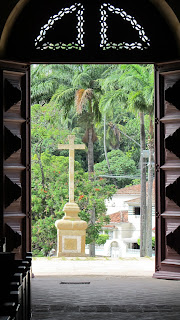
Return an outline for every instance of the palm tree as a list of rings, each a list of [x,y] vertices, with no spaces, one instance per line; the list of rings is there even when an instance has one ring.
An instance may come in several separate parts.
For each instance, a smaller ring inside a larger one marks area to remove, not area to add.
[[[72,75],[74,71],[77,67],[76,65],[56,65],[42,64],[40,65],[32,65],[31,68],[31,100],[32,104],[47,104],[51,99],[53,95],[59,87],[60,84],[67,86],[72,82]]]
[[[141,256],[147,255],[151,256],[152,226],[152,187],[153,175],[152,173],[153,169],[151,164],[153,151],[153,124],[152,122],[154,106],[153,100],[154,94],[154,74],[152,65],[119,65],[119,67],[111,71],[109,75],[104,82],[103,88],[106,92],[104,96],[102,97],[100,105],[104,112],[113,112],[119,103],[124,108],[129,108],[134,110],[139,113],[140,121],[140,126],[141,164],[141,253],[140,251]],[[143,156],[143,152],[146,148],[144,118],[144,113],[149,114],[149,142],[150,156],[148,192],[148,209],[146,215],[146,165]]]
[[[154,145],[153,144],[154,140],[153,129],[153,122],[152,122],[154,107],[154,77],[153,66],[151,65],[143,66],[145,65],[133,65],[129,66],[124,66],[124,73],[121,78],[125,80],[124,84],[129,86],[128,104],[136,110],[138,110],[141,122],[141,250],[140,252],[141,256],[152,256],[152,193],[153,175],[152,158]],[[144,117],[144,113],[147,113],[149,116],[149,135],[148,142],[149,151],[148,194],[148,199],[147,212],[146,209],[146,170],[143,155],[143,151],[146,147],[145,142]]]
[[[89,179],[92,180],[94,179],[94,144],[97,139],[95,128],[96,123],[100,122],[101,117],[101,113],[99,107],[99,101],[102,94],[101,84],[101,80],[105,78],[107,70],[112,67],[109,65],[78,65],[74,70],[70,77],[71,81],[67,85],[61,84],[52,97],[50,103],[53,103],[63,109],[66,117],[68,115],[73,106],[75,106],[75,112],[77,116],[78,125],[84,128],[83,142],[87,144],[88,148],[88,167]],[[94,207],[90,213],[90,225],[94,225],[96,218],[95,209]],[[90,244],[90,256],[95,256],[95,242]]]

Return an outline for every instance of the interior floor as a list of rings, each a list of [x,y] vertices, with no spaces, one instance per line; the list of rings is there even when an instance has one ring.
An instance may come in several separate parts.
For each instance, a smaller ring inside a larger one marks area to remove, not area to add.
[[[38,276],[32,279],[32,305],[33,315],[32,320],[51,319],[74,319],[94,319],[92,320],[101,319],[123,319],[121,320],[130,319],[158,320],[165,319],[179,319],[180,309],[179,303],[180,299],[179,281],[154,279],[151,277],[137,277],[115,276],[62,276]]]

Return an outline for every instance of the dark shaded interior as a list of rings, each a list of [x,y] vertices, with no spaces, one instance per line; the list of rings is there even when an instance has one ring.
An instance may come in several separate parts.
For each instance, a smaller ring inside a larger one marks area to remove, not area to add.
[[[67,50],[52,50],[48,49],[43,51],[35,49],[34,41],[39,34],[41,27],[46,24],[50,17],[58,13],[61,8],[69,7],[74,3],[71,1],[51,1],[51,6],[49,6],[49,0],[40,0],[38,1],[32,0],[25,8],[14,26],[8,43],[7,58],[34,62],[56,62],[60,61],[65,62],[106,62],[110,61],[119,62],[151,62],[166,61],[178,58],[178,54],[177,49],[172,32],[171,32],[167,23],[164,18],[160,16],[156,8],[148,1],[143,0],[135,1],[128,0],[118,1],[112,1],[111,4],[115,7],[122,9],[129,15],[135,18],[140,25],[144,28],[146,34],[150,40],[150,47],[145,50],[134,49],[132,50],[122,49],[118,50],[114,49],[103,50],[100,46],[101,39],[100,34],[101,25],[100,24],[100,8],[104,1],[81,1],[84,7],[84,39],[85,47],[80,51],[75,49]],[[115,14],[108,12],[108,20],[107,18],[109,40],[116,43],[138,40],[138,34],[136,30],[132,28],[131,23],[122,19],[120,15]],[[47,35],[48,39],[61,41],[67,43],[74,40],[77,31],[75,27],[77,19],[75,13],[63,16],[61,20],[55,23],[53,29],[49,30]]]

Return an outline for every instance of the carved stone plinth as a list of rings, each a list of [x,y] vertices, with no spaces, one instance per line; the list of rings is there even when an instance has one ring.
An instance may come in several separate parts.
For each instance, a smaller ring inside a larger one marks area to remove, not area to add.
[[[57,229],[57,257],[64,256],[72,257],[77,256],[85,256],[85,243],[86,235],[87,223],[79,218],[78,214],[80,210],[77,204],[73,202],[74,203],[67,203],[64,207],[63,211],[65,212],[65,216],[60,220],[55,221],[55,225]]]

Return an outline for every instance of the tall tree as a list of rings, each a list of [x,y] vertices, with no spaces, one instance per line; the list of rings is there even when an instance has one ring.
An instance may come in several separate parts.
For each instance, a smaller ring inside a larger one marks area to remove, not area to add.
[[[150,126],[149,131],[149,147],[151,148],[150,153],[152,156],[153,138],[153,130],[152,121],[154,106],[153,100],[154,94],[154,74],[152,65],[119,65],[117,69],[113,69],[104,83],[104,87],[107,91],[105,96],[102,99],[102,105],[104,110],[107,110],[111,108],[119,102],[123,106],[124,104],[128,108],[136,110],[139,114],[140,118],[141,148],[141,248],[140,255],[145,256],[146,254],[151,255],[150,251],[146,252],[147,247],[150,248],[150,242],[152,238],[152,225],[149,216],[152,216],[152,194],[150,190],[152,190],[152,178],[149,180],[148,187],[149,191],[148,194],[148,207],[149,209],[146,213],[146,170],[143,155],[143,150],[145,150],[145,138],[144,117],[144,113],[148,113]],[[152,173],[153,167],[149,166],[150,173],[148,177],[152,177]]]
[[[150,256],[152,255],[152,197],[153,169],[152,165],[153,143],[154,138],[153,131],[153,122],[152,122],[154,107],[154,77],[153,66],[151,65],[143,66],[145,65],[132,65],[123,67],[124,71],[122,77],[129,86],[129,90],[128,103],[134,108],[139,111],[140,118],[141,122],[141,244],[140,255],[143,256],[147,255]],[[150,162],[149,166],[148,195],[148,201],[147,212],[146,209],[146,174],[145,165],[143,157],[143,150],[145,150],[145,140],[144,117],[144,112],[149,115],[149,146]]]
[[[56,91],[61,86],[59,85],[64,85],[66,86],[71,85],[72,81],[72,76],[77,68],[80,66],[78,65],[74,65],[68,64],[70,65],[54,64],[56,65],[50,64],[42,64],[38,65],[32,65],[31,70],[31,100],[32,104],[42,104],[40,105],[46,104],[49,102]]]
[[[95,131],[95,124],[100,121],[101,117],[101,113],[99,109],[99,102],[102,92],[100,79],[104,79],[107,69],[111,67],[108,65],[82,65],[76,69],[74,73],[71,77],[72,81],[66,85],[60,85],[51,99],[50,103],[54,103],[58,107],[62,108],[67,116],[74,104],[76,108],[75,112],[76,112],[78,116],[78,120],[77,124],[84,128],[84,132],[83,141],[87,144],[88,148],[88,167],[89,179],[93,181],[94,169],[94,143],[97,139]],[[92,208],[90,220],[90,224],[93,225],[95,224],[96,216],[95,208]],[[90,255],[95,257],[95,242],[90,244]]]

